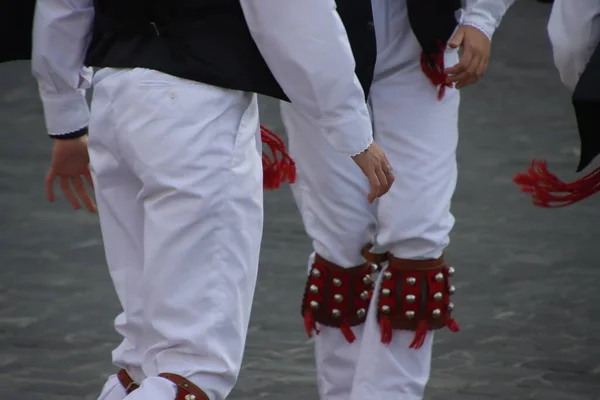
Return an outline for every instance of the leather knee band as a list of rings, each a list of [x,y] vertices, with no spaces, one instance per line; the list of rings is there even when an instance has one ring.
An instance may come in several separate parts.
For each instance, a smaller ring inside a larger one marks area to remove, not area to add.
[[[349,268],[343,268],[324,259],[317,254],[306,284],[302,306],[302,313],[307,333],[311,338],[313,331],[319,333],[316,323],[331,327],[338,327],[349,342],[353,342],[356,338],[350,327],[364,323],[372,295],[373,285],[372,275],[374,268],[368,263]]]
[[[177,392],[175,400],[209,400],[208,396],[198,387],[187,379],[179,375],[168,373],[160,373],[158,376],[168,380],[177,386]],[[128,394],[139,388],[139,386],[130,376],[125,369],[121,369],[117,375],[119,381],[127,393]]]
[[[415,331],[415,337],[409,348],[420,348],[423,344],[428,331],[447,327],[455,333],[459,330],[458,325],[451,316],[453,305],[450,301],[450,297],[455,291],[454,287],[450,285],[449,278],[454,274],[454,269],[446,265],[442,257],[435,260],[411,260],[401,259],[389,256],[387,269],[383,274],[379,296],[378,307],[378,319],[381,330],[381,342],[386,343],[391,342],[393,329]]]

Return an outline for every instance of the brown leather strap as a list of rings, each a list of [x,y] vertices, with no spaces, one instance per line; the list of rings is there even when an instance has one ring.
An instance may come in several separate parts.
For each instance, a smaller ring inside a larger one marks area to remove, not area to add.
[[[359,274],[362,270],[358,267],[364,267],[366,264],[362,264],[352,267],[348,268],[344,268],[325,259],[318,254],[315,255],[314,263],[321,265],[325,267],[330,270],[334,270],[343,272],[350,275]]]
[[[179,375],[170,373],[162,373],[157,375],[172,382],[178,387],[178,391],[175,400],[210,400],[206,394],[197,386],[187,379]]]
[[[374,244],[368,243],[363,248],[361,252],[362,256],[368,262],[372,264],[380,265],[385,262],[390,258],[390,253],[386,252],[387,253],[374,253],[370,252]]]
[[[117,374],[118,380],[125,390],[127,394],[129,394],[138,388],[139,388],[139,385],[134,382],[134,381],[125,369],[121,369]]]
[[[445,266],[444,255],[437,259],[419,260],[413,260],[397,258],[390,256],[389,259],[389,268],[391,269],[405,271],[429,271],[441,269]]]

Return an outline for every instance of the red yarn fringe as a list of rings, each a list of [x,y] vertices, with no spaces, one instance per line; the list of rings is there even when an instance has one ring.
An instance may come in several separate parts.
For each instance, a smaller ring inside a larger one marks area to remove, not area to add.
[[[517,173],[513,180],[517,184],[521,187],[521,192],[530,193],[535,206],[546,208],[558,208],[567,206],[578,202],[600,191],[600,167],[579,179],[568,183],[563,182],[548,170],[546,161],[538,161],[534,159],[526,173]]]
[[[444,61],[444,54],[447,47],[438,41],[439,52],[433,55],[422,52],[421,55],[421,67],[424,73],[438,90],[438,100],[442,100],[444,96],[447,87],[452,87],[453,85],[447,81],[448,75],[444,72],[445,68]]]
[[[283,141],[278,135],[261,125],[261,142],[268,147],[270,151],[270,155],[264,150],[262,155],[263,171],[263,185],[265,189],[270,190],[278,189],[282,183],[287,182],[293,184],[296,178],[296,168],[294,162],[286,151],[285,145]]]

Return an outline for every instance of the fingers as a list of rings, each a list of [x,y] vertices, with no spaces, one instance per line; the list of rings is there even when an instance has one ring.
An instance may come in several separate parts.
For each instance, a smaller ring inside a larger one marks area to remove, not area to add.
[[[383,172],[384,172],[386,180],[385,182],[385,186],[381,185],[379,193],[379,197],[380,197],[386,194],[391,188],[395,180],[395,175],[393,174],[393,170],[386,158]]]
[[[70,185],[69,178],[67,177],[60,177],[60,186],[63,193],[67,200],[69,201],[73,208],[77,209],[81,209],[81,205],[74,194]]]
[[[92,189],[94,189],[94,185],[90,170],[88,169],[84,174],[85,179]]]
[[[79,177],[71,178],[71,181],[79,198],[90,212],[96,212],[96,206],[90,195],[86,192],[83,180]]]
[[[378,176],[378,174],[374,171],[376,170],[371,170],[367,176],[368,179],[371,187],[370,193],[368,195],[368,201],[369,203],[373,203],[378,196],[380,188],[380,182]]]
[[[53,169],[49,169],[44,181],[44,185],[46,194],[47,197],[50,202],[54,202],[55,198],[54,189],[53,187],[56,176]]]
[[[451,48],[458,48],[463,42],[465,34],[464,30],[459,28],[459,29],[452,38],[447,45]]]

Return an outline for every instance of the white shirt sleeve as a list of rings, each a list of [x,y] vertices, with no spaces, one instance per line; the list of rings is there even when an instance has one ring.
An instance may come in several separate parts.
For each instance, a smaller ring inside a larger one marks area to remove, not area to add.
[[[600,0],[555,0],[548,25],[548,32],[552,47],[555,66],[558,70],[563,84],[573,91],[586,67],[600,40]]]
[[[93,70],[84,67],[84,59],[91,36],[91,28],[94,14],[92,0],[37,0],[33,31],[32,72],[38,83],[39,91],[43,106],[47,130],[51,136],[58,137],[72,134],[86,128],[89,122],[89,109],[85,96],[85,89],[89,88]]]
[[[494,33],[504,16],[508,10],[516,0],[466,0],[466,9],[460,24],[476,27],[481,31],[491,40]]]
[[[355,63],[344,27],[335,9],[335,3],[331,0],[240,0],[251,33],[264,58],[281,87],[297,110],[312,119],[320,128],[330,145],[340,153],[346,155],[354,155],[365,150],[373,141],[372,127],[363,91],[354,71]]]

